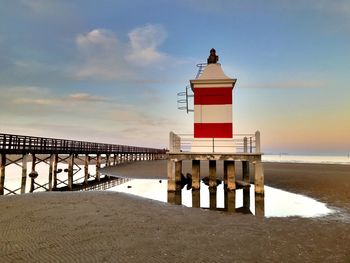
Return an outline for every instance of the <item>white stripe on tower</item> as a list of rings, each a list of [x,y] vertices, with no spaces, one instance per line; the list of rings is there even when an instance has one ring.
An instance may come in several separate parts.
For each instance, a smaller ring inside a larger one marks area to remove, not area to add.
[[[194,108],[194,122],[197,123],[232,123],[232,104],[225,104],[223,105],[195,105]]]

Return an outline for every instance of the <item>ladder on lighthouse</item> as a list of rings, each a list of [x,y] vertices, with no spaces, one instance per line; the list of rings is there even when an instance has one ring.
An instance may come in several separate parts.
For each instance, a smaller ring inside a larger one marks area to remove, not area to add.
[[[195,109],[190,109],[189,102],[190,98],[193,98],[194,96],[192,92],[191,94],[191,90],[190,86],[186,86],[184,92],[181,92],[177,93],[177,108],[180,110],[186,110],[187,113],[195,111],[193,110]],[[205,68],[207,65],[207,63],[200,63],[196,65],[198,68],[197,74],[196,75],[196,79],[198,79],[203,72]]]

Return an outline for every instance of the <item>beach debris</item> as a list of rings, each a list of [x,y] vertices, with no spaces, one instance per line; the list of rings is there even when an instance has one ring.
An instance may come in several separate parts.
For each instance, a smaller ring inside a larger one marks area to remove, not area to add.
[[[132,188],[132,186],[130,185],[128,185],[127,188]]]

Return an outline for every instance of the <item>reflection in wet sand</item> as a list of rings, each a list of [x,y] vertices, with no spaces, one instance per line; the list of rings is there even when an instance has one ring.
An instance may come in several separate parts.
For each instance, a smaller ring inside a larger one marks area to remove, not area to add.
[[[202,182],[200,185],[200,190],[187,189],[186,184],[178,187],[176,191],[167,192],[167,180],[162,180],[138,179],[129,181],[127,184],[122,184],[110,189],[110,191],[114,191],[127,193],[164,202],[191,207],[206,209],[211,209],[221,211],[226,211],[232,213],[245,213],[263,217],[283,217],[290,216],[313,217],[324,216],[335,211],[327,208],[325,204],[308,197],[266,186],[265,187],[265,195],[256,195],[254,189],[254,185],[242,187],[244,188],[230,191],[226,191],[223,183],[219,184],[211,189]]]
[[[254,214],[257,216],[264,216],[264,204],[265,200],[263,195],[255,194],[255,212],[251,211],[250,205],[251,199],[250,197],[251,193],[250,188],[247,187],[243,189],[238,194],[243,194],[243,206],[236,207],[236,191],[230,191],[226,189],[224,191],[224,208],[217,206],[218,201],[217,188],[215,187],[209,187],[209,208],[211,210],[216,210],[230,212],[235,212],[247,214]],[[182,205],[182,191],[176,190],[178,191],[168,191],[168,203]],[[201,205],[201,194],[200,190],[191,190],[192,198],[192,207],[197,208],[203,208],[208,209],[205,205]]]

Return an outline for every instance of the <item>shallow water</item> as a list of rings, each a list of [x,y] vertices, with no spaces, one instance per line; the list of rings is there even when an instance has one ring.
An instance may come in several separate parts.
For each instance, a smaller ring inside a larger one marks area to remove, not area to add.
[[[22,167],[12,164],[7,166],[6,165],[5,187],[8,188],[4,190],[4,194],[8,193],[8,189],[12,191],[17,190],[16,193],[20,193],[21,183],[21,179]],[[35,180],[36,184],[37,183],[35,192],[47,191],[44,187],[49,188],[48,187],[48,183],[49,165],[44,163],[40,163],[36,165],[36,170],[39,176]],[[63,170],[57,174],[58,183],[58,187],[63,187],[67,183],[68,177],[68,173],[64,170],[68,168],[68,164],[61,162],[57,165],[58,170]],[[84,180],[84,166],[80,165],[74,165],[74,183],[82,183]],[[30,189],[30,177],[28,176],[31,171],[32,162],[28,162],[27,165],[26,193],[28,193]],[[96,165],[88,165],[88,171],[90,175],[95,175],[96,171]],[[38,185],[42,185],[43,187],[39,187]]]
[[[315,155],[304,155],[282,154],[274,155],[268,154],[264,154],[266,155],[262,155],[262,161],[265,162],[272,162],[293,163],[302,163],[333,164],[337,164],[350,165],[350,155],[337,156]]]
[[[216,191],[209,191],[209,187],[202,182],[200,191],[187,190],[185,186],[182,190],[172,193],[167,191],[167,180],[139,179],[135,179],[126,183],[113,187],[107,191],[113,191],[127,193],[150,199],[191,207],[199,207],[204,209],[208,209],[231,212],[236,212],[249,213],[260,216],[271,217],[286,217],[290,216],[309,217],[319,217],[327,215],[335,211],[330,209],[324,204],[312,198],[267,186],[265,186],[265,195],[263,198],[259,196],[255,196],[254,189],[254,185],[247,189],[239,189],[235,191],[225,191],[223,184],[218,185]]]

